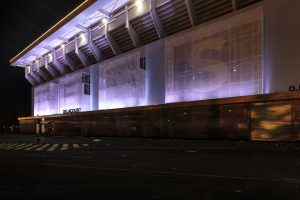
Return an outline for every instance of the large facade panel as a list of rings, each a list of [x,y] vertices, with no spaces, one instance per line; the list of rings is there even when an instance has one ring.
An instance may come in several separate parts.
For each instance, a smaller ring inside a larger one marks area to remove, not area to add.
[[[56,113],[58,113],[59,108],[58,101],[58,84],[54,82],[48,82],[48,83],[41,85],[38,86],[33,89],[34,93],[34,114],[35,116],[42,115],[48,115]]]
[[[262,43],[262,39],[263,33],[262,29],[263,23],[263,16],[262,7],[220,20],[211,24],[207,24],[174,36],[167,39],[165,43],[166,53],[166,103],[175,102],[199,100],[248,95],[261,94],[263,90]]]
[[[139,52],[134,52],[129,54],[123,55],[117,58],[115,58],[103,63],[99,67],[99,109],[107,109],[128,107],[139,106],[145,105],[145,69],[142,68],[141,63],[143,59]]]
[[[83,70],[70,74],[64,76],[59,79],[59,107],[60,113],[64,113],[64,109],[65,110],[80,108],[82,112],[83,111],[90,111],[91,109],[91,102],[90,97],[91,99],[90,90],[90,76],[88,68],[84,70]]]
[[[300,6],[300,1],[290,0],[264,0],[263,4],[264,8],[264,15],[265,23],[264,27],[265,31],[264,52],[265,82],[265,93],[284,92],[289,91],[289,87],[292,86],[299,90],[300,80],[300,61],[299,57],[300,47],[300,42],[299,38],[300,32],[300,14],[299,10]]]
[[[83,111],[91,111],[91,96],[90,77],[89,68],[86,69],[73,73],[64,76],[55,80],[35,87],[33,91],[34,91],[34,116],[38,116],[56,114],[63,114],[65,110],[79,108]]]
[[[146,76],[145,74],[146,88],[145,90],[146,94],[146,104],[149,105],[164,104],[165,102],[165,60],[164,53],[165,51],[164,40],[160,40],[147,45],[146,45],[145,49],[146,65]]]

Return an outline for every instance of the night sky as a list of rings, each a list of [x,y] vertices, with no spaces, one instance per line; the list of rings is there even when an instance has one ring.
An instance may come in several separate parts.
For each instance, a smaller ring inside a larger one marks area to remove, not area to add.
[[[31,112],[31,85],[25,78],[23,68],[15,67],[11,67],[8,61],[41,35],[62,18],[84,1],[82,0],[27,0],[23,1],[19,0],[11,1],[7,1],[2,6],[0,16],[1,14],[1,23],[0,28],[1,32],[0,59],[0,88],[1,93],[0,116],[0,125],[4,125],[17,124],[17,117],[22,116],[30,116]]]

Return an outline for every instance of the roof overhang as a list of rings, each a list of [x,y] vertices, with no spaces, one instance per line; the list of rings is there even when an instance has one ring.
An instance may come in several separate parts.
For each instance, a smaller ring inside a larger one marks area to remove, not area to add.
[[[88,27],[98,21],[105,16],[103,13],[99,12],[100,9],[109,10],[112,6],[114,2],[110,0],[86,0],[71,12],[58,22],[42,35],[29,45],[9,61],[12,66],[19,66],[24,67],[29,64],[42,55],[46,53],[60,45],[63,41],[64,37],[68,39],[82,31],[83,27]],[[129,1],[127,0],[122,0],[117,4],[123,5]]]

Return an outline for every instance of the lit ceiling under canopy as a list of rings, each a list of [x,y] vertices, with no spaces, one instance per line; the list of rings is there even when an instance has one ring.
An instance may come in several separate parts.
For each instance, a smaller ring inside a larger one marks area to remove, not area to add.
[[[79,12],[78,14],[56,30],[52,34],[48,35],[47,32],[31,44],[16,56],[10,60],[11,65],[15,66],[19,66],[23,67],[29,64],[38,58],[41,57],[52,49],[56,48],[66,41],[73,37],[84,30],[84,28],[87,28],[99,21],[100,22],[106,15],[111,13],[116,10],[128,3],[131,0],[97,0],[99,1],[91,0],[86,0],[79,6],[68,15],[64,18],[66,18],[74,12],[82,7],[88,7],[83,9],[85,10]],[[49,31],[59,25],[64,19],[63,19],[52,27]],[[39,39],[42,39],[42,41],[38,42]],[[43,37],[45,34],[48,37]]]

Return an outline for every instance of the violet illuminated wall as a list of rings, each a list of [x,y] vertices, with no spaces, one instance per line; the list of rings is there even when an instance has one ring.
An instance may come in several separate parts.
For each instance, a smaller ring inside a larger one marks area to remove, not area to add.
[[[45,115],[61,113],[66,109],[81,108],[81,111],[89,111],[103,109],[108,109],[178,102],[246,95],[259,94],[263,93],[263,69],[262,65],[263,59],[262,49],[263,23],[263,15],[262,8],[260,7],[228,16],[213,21],[149,44],[135,50],[128,52],[75,72],[63,76],[57,79],[34,88],[34,115]],[[86,94],[82,78],[84,74],[90,74],[90,93]],[[142,61],[147,66],[141,66]]]
[[[91,109],[91,100],[90,102],[91,95],[89,94],[85,94],[84,88],[84,84],[82,80],[84,74],[90,75],[89,74],[89,68],[87,68],[87,69],[75,72],[75,73],[68,74],[64,76],[59,79],[59,103],[60,113],[63,113],[63,109],[64,110],[68,109],[81,108],[81,111],[90,111]]]
[[[300,50],[300,0],[264,0],[263,4],[264,10],[264,18],[265,22],[264,27],[265,32],[264,47],[265,87],[265,93],[284,92],[289,92],[289,86],[293,86],[298,89],[300,84],[300,58],[299,54]]]
[[[85,94],[84,83],[82,82],[82,78],[84,74],[90,74],[90,68],[86,68],[86,69],[75,72],[38,86],[34,88],[34,115],[36,116],[56,114],[62,114],[64,110],[77,108],[81,108],[82,111],[88,111],[92,110],[92,96],[90,90],[90,95]]]
[[[140,59],[143,57],[139,51],[135,51],[132,53],[122,55],[104,62],[99,65],[99,109],[106,109],[119,108],[139,106],[145,105],[145,70],[140,67]]]
[[[53,81],[54,82],[49,82],[45,84],[35,87],[33,91],[34,95],[34,114],[35,116],[40,115],[49,115],[51,114],[58,113],[59,109],[58,100],[58,85],[57,83]]]
[[[173,102],[189,101],[218,98],[258,94],[263,93],[263,69],[262,65],[263,55],[262,56],[263,15],[262,8],[257,8],[252,10],[230,17],[189,30],[166,39],[165,45],[166,53],[166,59],[165,63],[166,67],[166,103]]]

